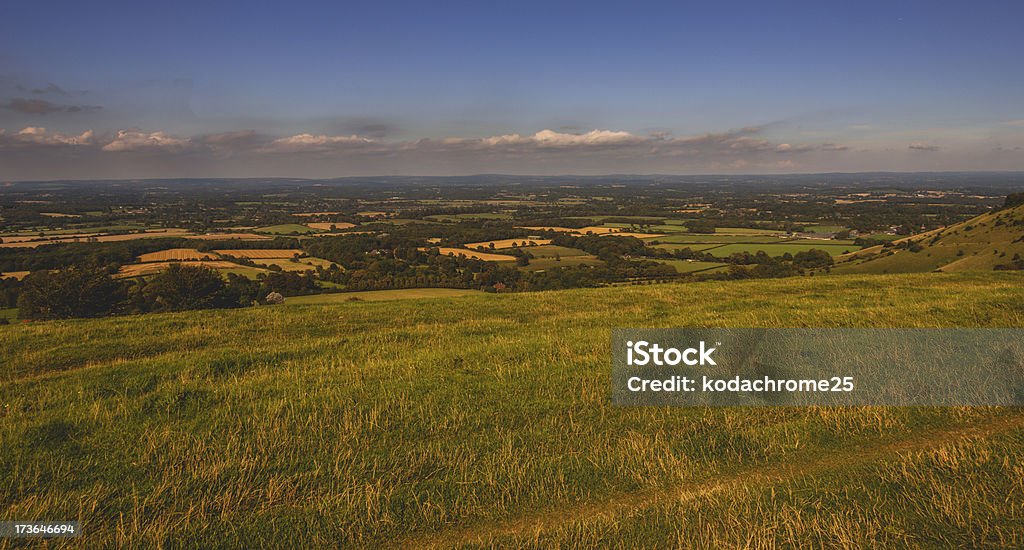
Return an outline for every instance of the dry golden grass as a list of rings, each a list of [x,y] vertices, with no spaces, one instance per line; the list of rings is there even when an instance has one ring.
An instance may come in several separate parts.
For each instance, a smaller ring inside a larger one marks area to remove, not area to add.
[[[456,255],[454,256],[464,255],[469,258],[477,259],[485,261],[493,261],[497,262],[506,261],[515,261],[515,257],[507,255],[479,252],[460,248],[440,247],[438,249],[442,255]]]
[[[180,237],[190,235],[186,230],[175,228],[171,229],[148,230],[142,233],[134,233],[107,235],[101,234],[56,235],[51,237],[31,237],[36,240],[29,240],[25,237],[3,237],[4,242],[0,244],[0,248],[33,248],[44,245],[59,243],[82,242],[112,242],[165,237]]]
[[[169,262],[155,262],[139,264],[131,264],[122,266],[119,271],[118,277],[131,277],[148,275],[158,273],[166,269],[172,264],[194,266],[202,266],[214,269],[233,269],[243,267],[230,261],[217,260],[211,261],[191,261]]]
[[[207,240],[229,240],[233,239],[244,240],[266,240],[271,238],[270,236],[251,233],[208,233],[208,234],[188,236],[185,238]]]
[[[193,260],[197,261],[204,260],[214,260],[218,257],[209,253],[199,251],[195,249],[181,248],[174,248],[161,251],[143,254],[138,257],[138,261],[142,263],[149,262],[155,262],[173,260],[183,261],[186,260]]]
[[[344,222],[312,222],[309,223],[302,224],[313,229],[324,231],[329,231],[333,228],[340,230],[355,227],[355,224]]]
[[[524,247],[522,246],[539,246],[551,244],[551,239],[536,239],[515,238],[508,239],[470,243],[463,245],[467,248],[474,248],[481,247],[489,248],[492,243],[495,249],[500,249],[511,248],[514,246]]]
[[[18,280],[22,279],[30,273],[29,271],[9,271],[7,272],[0,272],[0,279],[7,278],[13,278]]]
[[[223,256],[230,256],[238,258],[263,259],[286,259],[291,258],[297,255],[301,256],[303,252],[297,249],[224,249],[212,251]]]
[[[318,266],[325,268],[329,268],[332,262],[320,258],[308,257],[302,257],[297,262],[292,260],[291,258],[285,259],[276,258],[272,259],[252,259],[256,265],[267,267],[274,265],[278,266],[284,271],[295,271],[299,272],[306,271],[315,271]]]

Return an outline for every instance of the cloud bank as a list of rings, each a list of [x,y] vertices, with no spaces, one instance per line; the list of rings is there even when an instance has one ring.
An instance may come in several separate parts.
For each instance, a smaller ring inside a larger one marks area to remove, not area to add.
[[[463,174],[493,172],[534,174],[665,173],[738,173],[763,172],[977,169],[1023,169],[1018,142],[986,147],[986,155],[983,166],[962,166],[965,156],[923,141],[905,142],[898,147],[866,148],[858,144],[780,139],[755,126],[717,132],[678,136],[666,133],[641,134],[623,130],[595,129],[583,132],[567,132],[543,129],[531,134],[508,133],[479,137],[431,137],[412,140],[393,140],[358,134],[297,133],[276,136],[249,129],[197,135],[179,135],[165,131],[131,128],[108,132],[90,130],[62,133],[35,126],[0,133],[0,179],[24,179],[112,177],[290,176],[307,177],[383,174]]]

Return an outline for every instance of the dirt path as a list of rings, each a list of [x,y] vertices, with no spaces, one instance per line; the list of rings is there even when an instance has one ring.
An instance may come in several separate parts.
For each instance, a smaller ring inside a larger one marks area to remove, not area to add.
[[[832,450],[792,460],[782,464],[769,464],[743,469],[714,479],[635,493],[613,495],[599,501],[577,504],[555,509],[541,510],[499,522],[480,522],[465,526],[458,526],[397,541],[394,546],[404,548],[441,548],[464,544],[483,543],[502,537],[531,537],[582,518],[595,519],[606,519],[672,502],[684,502],[745,486],[750,487],[765,486],[813,475],[855,467],[886,459],[898,458],[902,454],[930,450],[965,439],[991,436],[1024,426],[1024,416],[1011,412],[975,423],[942,429],[926,430],[901,439],[868,443],[857,447],[854,451]]]

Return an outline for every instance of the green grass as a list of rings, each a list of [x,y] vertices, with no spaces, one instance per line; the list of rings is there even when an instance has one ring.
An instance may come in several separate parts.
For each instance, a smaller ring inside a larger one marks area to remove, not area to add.
[[[476,290],[440,288],[417,288],[415,289],[405,289],[370,291],[349,292],[288,297],[285,304],[290,305],[333,304],[354,301],[381,301],[428,298],[455,297],[465,296],[482,293]]]
[[[708,251],[724,245],[720,243],[717,244],[713,243],[667,243],[663,244],[655,245],[652,247],[664,250],[671,251],[689,249],[695,251]]]
[[[465,214],[441,215],[435,215],[425,216],[424,219],[433,221],[446,222],[456,222],[466,220],[511,220],[513,215],[505,213],[463,213]]]
[[[254,232],[261,233],[265,233],[279,235],[300,234],[315,233],[319,231],[303,225],[297,224],[280,224],[278,225],[268,226],[255,229]]]
[[[833,225],[812,225],[814,224],[802,226],[805,232],[816,233],[837,233],[849,229],[843,226]]]
[[[268,307],[0,326],[0,506],[2,518],[56,518],[81,520],[89,547],[356,547],[499,546],[532,547],[647,546],[786,546],[796,540],[819,546],[876,547],[880,545],[1020,547],[1024,501],[1020,413],[1012,409],[912,408],[619,408],[609,404],[609,340],[611,327],[719,326],[724,327],[1023,327],[1024,299],[1019,272],[801,278],[643,286],[395,301]]]
[[[660,243],[678,244],[683,243],[718,244],[737,243],[758,243],[775,244],[787,242],[787,239],[772,235],[719,235],[682,233],[668,235],[661,237],[647,238],[643,239],[648,242],[656,241]]]
[[[794,254],[815,249],[827,251],[834,256],[847,252],[857,251],[859,247],[852,245],[839,245],[831,244],[827,241],[795,241],[777,244],[756,244],[752,243],[740,244],[729,244],[707,251],[717,257],[725,257],[737,252],[748,252],[752,254],[762,251],[771,256],[780,256],[786,253]]]
[[[13,320],[17,318],[17,314],[18,310],[17,308],[0,308],[0,319]]]
[[[551,258],[558,256],[565,258],[575,256],[584,256],[588,253],[578,249],[554,245],[541,245],[543,246],[527,247],[524,249],[537,258]]]
[[[872,247],[859,254],[852,255],[836,266],[837,273],[900,273],[938,270],[951,272],[958,271],[991,271],[998,265],[1011,264],[1015,255],[1024,256],[1024,206],[1019,206],[1011,209],[987,213],[952,226],[903,239],[908,242],[914,242],[919,248],[913,251],[895,248]]]
[[[726,267],[730,264],[716,262],[690,261],[686,260],[657,260],[661,263],[671,265],[680,273],[691,273],[711,271],[720,268]]]
[[[579,255],[575,256],[564,256],[559,259],[552,257],[531,259],[529,265],[519,268],[526,271],[532,271],[545,270],[560,267],[567,267],[581,265],[588,265],[593,266],[604,265],[603,261],[592,255]]]

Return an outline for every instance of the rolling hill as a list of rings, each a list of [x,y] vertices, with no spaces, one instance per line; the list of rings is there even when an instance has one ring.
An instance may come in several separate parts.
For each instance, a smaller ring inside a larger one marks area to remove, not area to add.
[[[839,273],[898,273],[936,271],[948,272],[967,271],[991,271],[995,269],[1024,269],[1024,209],[1023,205],[987,213],[957,224],[910,237],[893,241],[893,247],[875,246],[838,257],[832,272]]]
[[[843,276],[642,286],[399,301],[220,310],[0,326],[0,507],[2,518],[76,518],[90,547],[273,547],[594,547],[618,540],[645,547],[775,547],[798,539],[812,546],[1023,547],[1024,414],[1013,408],[623,408],[610,405],[608,343],[612,327],[720,326],[725,327],[885,326],[902,327],[1024,327],[1021,272]]]

